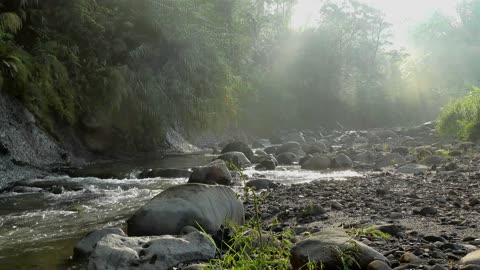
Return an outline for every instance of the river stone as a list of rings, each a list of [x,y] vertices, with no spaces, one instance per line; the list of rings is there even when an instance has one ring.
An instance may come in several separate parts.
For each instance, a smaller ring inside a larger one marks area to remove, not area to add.
[[[352,160],[346,155],[341,153],[332,159],[332,167],[334,168],[341,169],[345,169],[352,168],[353,164]]]
[[[367,269],[368,270],[390,270],[392,269],[386,262],[378,260],[375,260],[368,264]]]
[[[256,170],[275,170],[278,163],[278,161],[273,157],[265,156],[267,157],[263,157],[263,160],[256,166],[255,167]]]
[[[416,164],[407,164],[403,166],[402,166],[396,170],[397,173],[408,174],[414,174],[423,173],[427,171],[430,168],[424,165]]]
[[[244,168],[250,166],[251,164],[250,160],[241,152],[228,152],[219,156],[218,159],[223,160],[226,162],[229,162],[236,166],[238,168]]]
[[[77,242],[74,247],[73,260],[79,260],[88,258],[93,251],[96,244],[105,236],[109,234],[115,234],[124,237],[128,237],[121,229],[117,228],[105,228],[101,229],[95,230],[89,233]]]
[[[466,255],[466,256],[461,259],[460,263],[464,265],[475,265],[480,266],[480,250],[477,250]]]
[[[242,152],[246,157],[246,158],[250,160],[253,156],[254,153],[253,152],[251,148],[246,144],[242,142],[238,141],[237,142],[233,142],[228,144],[222,149],[221,153],[223,154],[231,152]]]
[[[233,180],[229,171],[224,161],[222,160],[215,160],[208,165],[200,167],[194,168],[189,178],[188,183],[216,184],[225,185],[233,185]]]
[[[163,235],[167,234],[174,235],[180,234],[183,228],[188,226],[200,228],[206,232],[212,234],[218,231],[225,221],[231,221],[235,224],[244,224],[244,210],[243,203],[237,199],[236,194],[231,188],[221,185],[185,184],[171,187],[162,192],[137,211],[127,222],[128,228],[128,233],[130,236]]]
[[[324,170],[330,168],[331,164],[331,162],[329,158],[328,157],[320,156],[315,156],[307,160],[303,163],[301,167],[302,169],[311,170]]]
[[[375,164],[375,168],[379,168],[378,169],[396,165],[401,164],[406,162],[405,158],[401,155],[397,153],[388,153],[386,154],[382,154],[378,156],[377,155],[377,160]]]
[[[255,190],[259,190],[273,188],[280,186],[278,184],[270,180],[266,179],[255,179],[247,182],[246,185],[247,187],[251,187],[255,189]]]
[[[343,231],[329,231],[327,230],[314,234],[308,238],[296,244],[291,250],[291,262],[293,269],[300,269],[309,262],[309,260],[316,262],[318,265],[322,264],[324,270],[337,270],[338,266],[342,265],[339,252],[346,252],[355,250],[355,252],[358,257],[356,259],[361,269],[365,269],[372,261],[378,260],[388,262],[387,258],[372,248],[364,244],[353,239]],[[351,269],[357,269],[357,267],[353,264]]]
[[[279,164],[284,165],[293,165],[294,163],[299,161],[299,157],[293,153],[289,152],[285,152],[280,154],[275,157]]]
[[[214,245],[206,235],[200,232],[194,232],[180,237],[170,235],[149,237],[128,237],[112,234],[107,235],[98,242],[92,254],[89,258],[88,266],[88,270],[128,270],[132,269],[147,270],[167,270],[181,263],[195,261],[204,261],[213,259],[216,253],[216,249]]]
[[[445,157],[434,155],[433,155],[425,158],[422,162],[427,165],[429,166],[436,165],[440,165],[446,163],[447,159]]]
[[[322,142],[313,142],[315,143],[308,144],[304,144],[302,147],[303,151],[307,154],[309,154],[322,153],[327,152],[327,146]]]
[[[169,178],[187,178],[191,175],[191,171],[187,169],[174,169],[166,168],[168,169],[162,168],[158,168],[156,169],[148,169],[140,173],[139,177],[140,179],[147,178],[154,178],[158,177]]]

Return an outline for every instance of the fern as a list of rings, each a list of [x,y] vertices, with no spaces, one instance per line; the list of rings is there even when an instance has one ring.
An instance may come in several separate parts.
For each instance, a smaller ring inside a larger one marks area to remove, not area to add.
[[[0,32],[7,32],[15,34],[16,33],[22,28],[22,19],[16,13],[12,12],[3,12],[5,13],[0,13]]]

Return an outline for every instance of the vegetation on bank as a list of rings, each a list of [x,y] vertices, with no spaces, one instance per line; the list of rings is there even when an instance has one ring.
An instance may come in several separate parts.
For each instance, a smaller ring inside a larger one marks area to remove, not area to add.
[[[437,128],[440,134],[446,136],[456,137],[464,140],[477,141],[480,139],[480,88],[473,87],[471,94],[468,96],[460,98],[456,100],[446,107],[440,116]]]
[[[463,95],[459,90],[464,84],[478,81],[478,38],[478,22],[480,18],[480,0],[461,1],[458,10],[459,21],[437,14],[417,28],[414,37],[421,56],[413,56],[394,46],[390,25],[378,10],[354,0],[326,1],[319,10],[316,23],[302,29],[292,29],[289,24],[296,0],[253,1],[249,0],[219,1],[163,0],[5,0],[0,5],[0,90],[22,100],[45,128],[53,132],[59,127],[69,126],[78,131],[99,133],[118,148],[134,150],[152,149],[162,143],[166,128],[174,126],[185,127],[187,132],[211,129],[222,130],[240,127],[250,132],[265,133],[277,128],[332,127],[338,123],[355,128],[408,124],[433,119],[447,100]]]

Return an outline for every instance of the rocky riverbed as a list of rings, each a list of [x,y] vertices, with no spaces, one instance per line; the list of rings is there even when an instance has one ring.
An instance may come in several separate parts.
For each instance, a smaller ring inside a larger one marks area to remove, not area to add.
[[[305,260],[305,254],[333,269],[340,265],[334,253],[325,254],[325,244],[343,249],[345,241],[354,243],[359,249],[361,268],[376,269],[474,269],[478,268],[478,250],[480,246],[480,148],[474,143],[443,139],[436,136],[433,122],[407,129],[383,129],[364,131],[290,131],[277,133],[273,138],[252,140],[248,145],[238,141],[200,146],[206,151],[209,147],[213,154],[202,156],[202,162],[147,164],[135,170],[122,170],[120,175],[89,170],[70,171],[71,176],[20,181],[5,190],[4,196],[8,201],[14,194],[51,196],[67,196],[69,201],[55,204],[54,210],[73,216],[95,215],[95,209],[103,209],[99,216],[115,216],[116,206],[121,206],[117,217],[96,222],[87,218],[83,228],[126,227],[128,236],[121,233],[114,236],[97,231],[93,240],[87,237],[85,241],[92,244],[91,257],[78,266],[63,266],[77,268],[88,265],[90,269],[101,269],[115,265],[119,269],[151,269],[188,268],[192,261],[203,261],[220,256],[204,237],[197,234],[191,235],[199,225],[207,227],[210,233],[220,228],[222,217],[233,214],[239,224],[256,216],[251,196],[245,197],[243,183],[254,189],[260,200],[258,213],[263,230],[281,236],[282,232],[291,231],[295,234],[287,240],[292,244],[292,268],[298,268]],[[231,195],[224,197],[208,185],[227,185],[222,194],[231,188],[243,202],[242,216],[238,207],[230,208],[226,205],[238,205]],[[15,229],[10,234],[7,229],[2,237],[8,240],[12,233],[20,238],[21,233],[10,210],[0,220]],[[153,223],[161,222],[171,235],[182,234],[186,236],[152,236],[158,232]],[[202,250],[197,258],[183,243],[196,243]],[[161,198],[177,198],[167,203],[172,207],[160,207],[154,202]],[[115,189],[121,194],[135,193],[126,200],[115,200]],[[188,195],[194,182],[206,187]],[[105,201],[107,207],[91,204],[90,201]],[[127,226],[121,225],[132,216],[137,217]],[[113,204],[103,199],[106,195],[112,197]],[[96,177],[76,178],[71,177],[86,176],[94,173]],[[192,184],[177,186],[173,192],[171,186],[186,184],[187,180]],[[165,186],[165,179],[176,179]],[[121,179],[111,180],[98,179],[111,177]],[[169,261],[160,260],[168,254]],[[181,209],[175,210],[175,205],[182,205]],[[76,237],[86,230],[78,230]],[[165,250],[171,243],[174,248]],[[157,193],[162,194],[149,201]],[[34,235],[34,228],[28,232]]]

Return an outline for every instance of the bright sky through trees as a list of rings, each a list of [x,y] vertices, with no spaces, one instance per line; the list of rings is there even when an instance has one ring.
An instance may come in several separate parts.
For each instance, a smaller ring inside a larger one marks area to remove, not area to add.
[[[436,11],[449,15],[454,15],[456,7],[457,0],[358,0],[361,2],[367,3],[384,12],[386,16],[386,20],[393,24],[393,29],[395,37],[395,41],[401,45],[406,45],[407,41],[407,32],[411,27],[420,21],[427,18]],[[322,2],[321,0],[298,0],[292,20],[292,27],[298,29],[315,22],[315,17]]]

